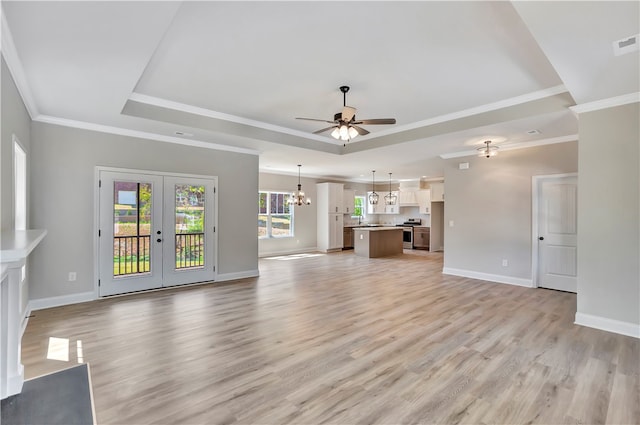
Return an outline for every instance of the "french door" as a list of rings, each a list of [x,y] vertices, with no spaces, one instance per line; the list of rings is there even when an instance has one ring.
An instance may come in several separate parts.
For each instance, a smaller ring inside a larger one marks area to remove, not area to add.
[[[104,296],[213,280],[215,275],[214,211],[215,205],[215,180],[206,178],[171,176],[110,171],[99,171],[99,272],[99,295]]]

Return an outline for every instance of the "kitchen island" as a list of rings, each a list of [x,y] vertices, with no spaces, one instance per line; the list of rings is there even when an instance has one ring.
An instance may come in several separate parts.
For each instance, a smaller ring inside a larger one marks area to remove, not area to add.
[[[402,254],[403,250],[403,229],[400,227],[357,227],[353,229],[354,235],[354,253],[359,256],[374,258]]]

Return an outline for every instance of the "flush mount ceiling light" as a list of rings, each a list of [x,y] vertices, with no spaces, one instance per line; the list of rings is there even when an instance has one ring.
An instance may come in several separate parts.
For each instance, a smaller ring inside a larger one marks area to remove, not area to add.
[[[298,164],[298,179],[297,192],[292,195],[288,200],[289,205],[290,204],[299,206],[304,205],[310,205],[312,201],[308,198],[305,199],[305,193],[301,190],[300,175],[301,164]]]
[[[368,199],[370,204],[375,205],[377,204],[379,199],[379,195],[375,192],[375,170],[373,170],[372,173],[373,177],[372,178],[372,191],[369,195]]]
[[[392,193],[391,188],[391,177],[392,173],[389,173],[389,193],[384,197],[386,206],[387,205],[395,205],[397,201],[397,196]]]
[[[485,147],[478,148],[478,156],[488,158],[492,156],[496,156],[497,154],[498,147],[496,146],[491,146],[491,141],[485,141]]]

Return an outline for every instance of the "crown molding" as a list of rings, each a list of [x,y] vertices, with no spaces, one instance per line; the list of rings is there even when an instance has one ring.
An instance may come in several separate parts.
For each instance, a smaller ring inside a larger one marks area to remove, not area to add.
[[[573,135],[562,136],[553,138],[537,140],[537,141],[516,143],[511,144],[497,145],[500,151],[505,151],[521,149],[554,144],[569,142],[578,140],[578,134],[571,134]],[[478,156],[478,150],[474,149],[472,150],[464,151],[440,155],[440,158],[444,159],[448,159],[469,156]]]
[[[569,107],[571,111],[577,114],[599,110],[634,103],[640,102],[640,92],[636,92],[623,95],[600,100],[581,104]]]
[[[495,102],[439,116],[416,122],[401,126],[395,126],[387,130],[379,131],[375,133],[375,137],[383,136],[400,132],[438,124],[445,122],[464,118],[509,107],[557,95],[568,92],[567,88],[563,85],[559,85],[553,87],[502,100]]]
[[[227,121],[250,126],[267,130],[318,141],[331,144],[343,144],[331,139],[325,137],[280,126],[274,125],[259,121],[220,112],[187,104],[181,103],[134,92],[130,95],[129,100],[140,103],[182,112],[219,120]]]
[[[153,133],[135,130],[80,121],[44,115],[38,115],[33,121],[62,126],[119,135],[170,143],[188,146],[253,155],[260,155],[259,151],[251,149],[219,144],[196,140],[188,140],[176,137],[161,135]]]
[[[23,68],[22,63],[17,52],[11,32],[5,17],[4,13],[0,12],[1,24],[0,36],[1,38],[1,53],[4,58],[8,68],[29,115],[32,119],[39,115],[38,109],[35,102]]]

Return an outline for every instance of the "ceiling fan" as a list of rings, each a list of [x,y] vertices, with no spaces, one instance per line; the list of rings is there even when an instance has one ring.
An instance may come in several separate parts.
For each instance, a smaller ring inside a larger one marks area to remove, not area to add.
[[[343,108],[342,112],[336,113],[333,121],[318,119],[297,117],[296,119],[329,123],[334,125],[313,132],[313,134],[318,134],[333,129],[331,136],[339,140],[346,142],[354,138],[359,135],[365,135],[370,133],[359,125],[396,124],[396,118],[365,119],[363,120],[357,120],[355,116],[356,108],[346,105],[346,95],[350,88],[349,86],[341,86],[340,90],[343,94]]]

